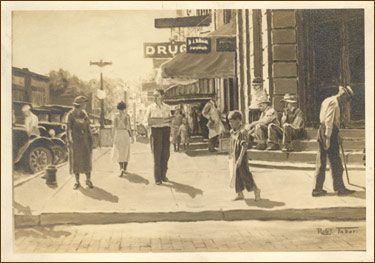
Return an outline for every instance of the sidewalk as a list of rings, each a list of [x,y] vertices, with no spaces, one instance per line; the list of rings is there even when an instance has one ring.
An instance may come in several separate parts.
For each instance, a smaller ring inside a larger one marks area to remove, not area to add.
[[[96,149],[94,155],[92,180],[96,188],[90,189],[85,187],[73,191],[74,176],[68,174],[68,165],[59,168],[57,175],[58,186],[54,188],[48,187],[43,179],[36,177],[14,188],[15,225],[41,225],[71,223],[75,224],[174,221],[224,220],[242,220],[247,219],[270,220],[365,220],[365,190],[351,186],[347,187],[359,191],[350,196],[340,197],[333,194],[331,178],[328,171],[325,185],[330,194],[324,197],[316,198],[310,197],[313,186],[313,171],[252,168],[255,179],[261,190],[262,200],[255,203],[253,193],[245,193],[246,200],[233,202],[235,196],[234,189],[229,188],[229,180],[226,155],[196,154],[177,153],[171,152],[168,175],[170,182],[160,186],[154,185],[152,156],[148,144],[134,143],[132,150],[132,154],[129,166],[129,174],[123,178],[118,177],[118,165],[112,162],[110,155],[110,148]],[[365,171],[349,170],[351,183],[365,186]],[[81,183],[84,187],[85,178],[82,174]]]

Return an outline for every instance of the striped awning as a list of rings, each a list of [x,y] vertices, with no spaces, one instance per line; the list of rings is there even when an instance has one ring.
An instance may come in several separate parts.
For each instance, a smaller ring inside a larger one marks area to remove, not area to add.
[[[206,54],[201,54],[183,53],[176,56],[169,61],[161,65],[162,75],[163,78],[199,79],[212,78],[231,78],[235,77],[235,52],[216,52],[216,38],[223,37],[234,37],[236,33],[235,23],[233,22],[223,26],[218,30],[207,35],[213,39],[211,52]]]

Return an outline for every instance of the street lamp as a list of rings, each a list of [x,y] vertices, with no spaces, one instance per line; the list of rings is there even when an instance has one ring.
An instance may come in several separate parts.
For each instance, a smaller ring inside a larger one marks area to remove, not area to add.
[[[104,128],[104,99],[106,96],[103,86],[103,74],[101,71],[100,76],[100,90],[97,95],[100,100],[100,128]],[[105,62],[102,60],[101,60],[97,62],[92,62],[90,61],[89,65],[95,65],[100,67],[101,68],[108,65],[112,65],[112,62]]]

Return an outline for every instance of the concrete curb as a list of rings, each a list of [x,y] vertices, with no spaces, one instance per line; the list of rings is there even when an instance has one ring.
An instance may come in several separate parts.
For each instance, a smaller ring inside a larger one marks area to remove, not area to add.
[[[13,183],[13,187],[17,187],[27,182],[44,174],[45,172],[46,171],[41,171],[35,174],[32,174],[26,178],[24,178]],[[106,149],[106,151],[93,159],[93,162],[100,158],[107,153],[110,149],[110,148],[106,147],[108,148],[102,147]],[[66,165],[68,165],[68,161],[65,162],[57,165],[56,164],[56,168],[60,168]]]
[[[16,181],[14,182],[13,187],[16,187],[21,185],[31,180],[44,174],[45,172],[44,170],[34,174],[29,174],[31,175],[27,177]],[[60,167],[64,166],[68,164],[67,160],[66,162],[62,163],[58,165],[56,165],[56,168],[62,168]]]
[[[316,169],[315,164],[300,163],[284,162],[276,162],[249,160],[250,169],[251,167],[264,168],[272,169],[285,170],[298,170],[309,171],[313,171]],[[348,165],[347,167],[349,171],[365,171],[366,167],[363,165]],[[328,172],[329,168],[328,164],[326,169]]]
[[[136,213],[116,212],[86,212],[48,213],[42,213],[39,215],[15,215],[15,226],[19,227],[42,226],[68,224],[80,225],[87,224],[102,224],[133,223],[162,222],[168,221],[177,222],[211,221],[258,220],[283,220],[294,221],[317,220],[344,221],[357,221],[366,219],[366,207],[333,207],[332,208],[298,209],[262,210],[263,209],[228,210],[188,212],[184,211],[170,212],[140,212]]]

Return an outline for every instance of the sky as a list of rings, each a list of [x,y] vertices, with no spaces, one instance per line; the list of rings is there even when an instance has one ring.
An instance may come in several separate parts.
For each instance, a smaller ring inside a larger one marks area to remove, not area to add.
[[[169,42],[170,29],[154,29],[154,18],[175,17],[177,12],[170,10],[158,11],[154,10],[146,11],[134,11],[124,10],[122,11],[13,11],[12,43],[13,67],[27,68],[31,71],[46,75],[52,70],[64,69],[84,80],[88,80],[99,77],[100,69],[96,66],[89,66],[89,60],[96,61],[102,59],[106,61],[112,61],[114,65],[104,67],[103,74],[108,77],[134,81],[141,79],[152,73],[152,59],[143,57],[143,42]]]

